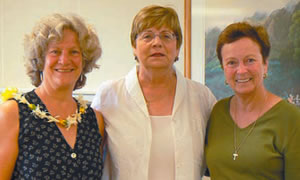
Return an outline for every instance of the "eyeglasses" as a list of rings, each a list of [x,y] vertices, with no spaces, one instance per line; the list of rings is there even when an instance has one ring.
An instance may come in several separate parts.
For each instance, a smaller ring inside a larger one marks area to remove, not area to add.
[[[167,32],[163,32],[156,34],[154,32],[148,31],[150,32],[144,32],[139,35],[140,39],[147,43],[152,41],[157,35],[164,43],[168,43],[174,40],[176,37],[174,33],[166,31]]]

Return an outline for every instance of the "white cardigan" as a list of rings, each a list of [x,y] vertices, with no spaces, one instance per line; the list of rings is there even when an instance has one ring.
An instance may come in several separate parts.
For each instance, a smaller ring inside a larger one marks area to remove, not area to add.
[[[106,131],[108,135],[108,149],[111,161],[110,164],[111,175],[110,179],[117,180],[148,180],[148,174],[152,134],[151,127],[151,122],[142,91],[139,84],[137,76],[137,70],[135,66],[127,76],[118,80],[108,81],[101,84],[92,103],[92,107],[103,114],[104,118]],[[184,78],[180,72],[175,68],[177,79],[176,91],[172,117],[172,129],[174,137],[175,155],[175,174],[176,180],[198,180],[202,177],[205,166],[204,155],[204,143],[207,122],[213,106],[216,101],[215,97],[207,87],[197,82]]]

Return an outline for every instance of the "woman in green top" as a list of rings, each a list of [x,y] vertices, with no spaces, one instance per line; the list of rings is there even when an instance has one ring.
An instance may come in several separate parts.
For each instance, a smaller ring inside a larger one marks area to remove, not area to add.
[[[245,22],[230,24],[220,35],[217,44],[217,54],[221,65],[224,71],[226,82],[231,87],[234,92],[233,96],[220,100],[214,107],[208,127],[205,152],[208,168],[212,179],[251,180],[259,180],[263,179],[282,180],[286,179],[293,180],[300,180],[300,109],[294,105],[270,92],[264,87],[264,80],[267,76],[268,68],[268,57],[270,50],[270,45],[267,32],[262,26],[253,26]]]

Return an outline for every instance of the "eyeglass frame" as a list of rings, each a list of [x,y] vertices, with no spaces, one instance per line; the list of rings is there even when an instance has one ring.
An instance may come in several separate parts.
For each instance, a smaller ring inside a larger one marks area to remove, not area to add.
[[[144,31],[140,33],[139,33],[136,38],[136,39],[140,37],[140,39],[147,43],[150,43],[151,42],[158,36],[162,42],[166,43],[170,43],[172,41],[176,39],[177,40],[178,38],[176,34],[172,32],[168,31],[164,31],[157,33],[152,32],[154,31]],[[145,33],[149,33],[150,36],[150,34],[154,36],[150,39],[149,40],[145,39],[145,36],[143,39],[143,35],[147,34]],[[172,39],[168,39],[170,40],[164,38],[164,37],[161,36],[164,34],[165,34],[168,33],[172,36]]]

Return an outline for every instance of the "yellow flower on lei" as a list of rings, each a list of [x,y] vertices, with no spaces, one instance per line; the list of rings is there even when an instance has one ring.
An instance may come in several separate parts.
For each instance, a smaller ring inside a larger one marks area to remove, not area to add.
[[[1,92],[1,101],[4,102],[8,100],[9,99],[13,98],[18,94],[18,90],[17,88],[9,87],[7,88],[5,88],[4,91]]]

